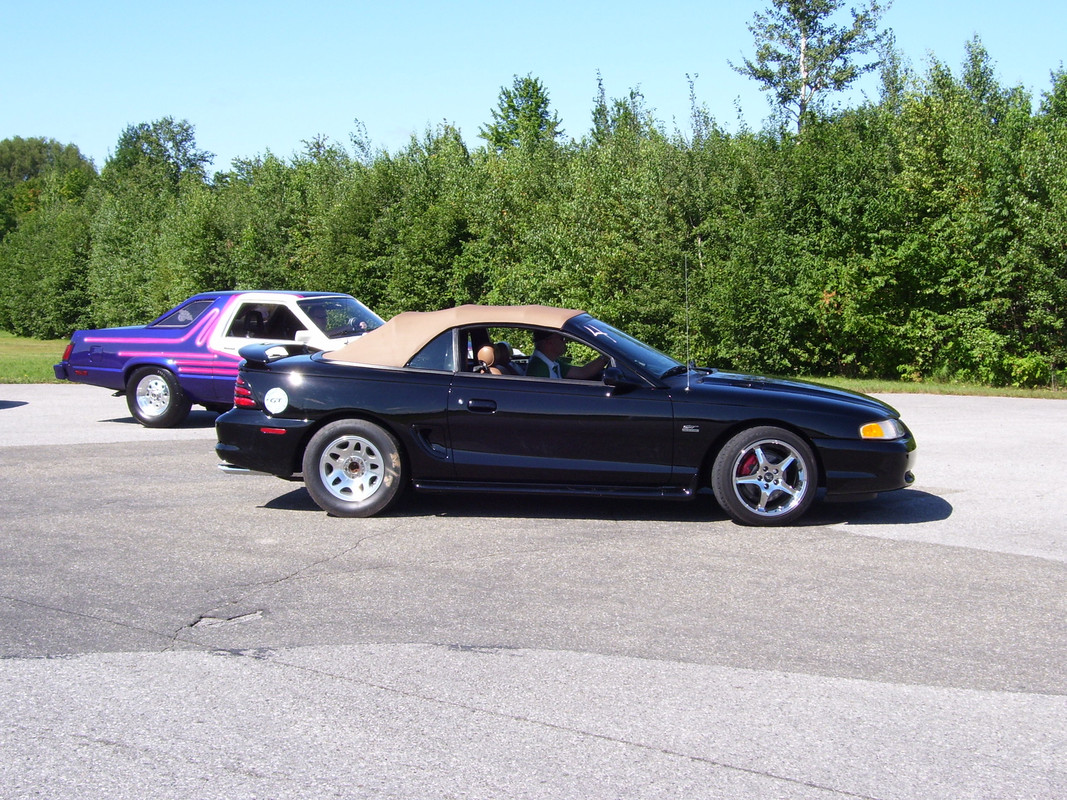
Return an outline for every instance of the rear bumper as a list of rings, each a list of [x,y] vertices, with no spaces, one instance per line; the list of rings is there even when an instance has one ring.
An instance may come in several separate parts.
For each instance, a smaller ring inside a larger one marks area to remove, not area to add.
[[[125,376],[122,370],[108,369],[82,364],[72,364],[69,360],[52,365],[56,379],[97,386],[118,391],[125,390]]]
[[[304,420],[293,420],[268,417],[261,411],[235,408],[216,418],[216,430],[218,441],[215,448],[217,456],[228,464],[250,470],[288,477],[301,471],[303,452],[312,422]]]

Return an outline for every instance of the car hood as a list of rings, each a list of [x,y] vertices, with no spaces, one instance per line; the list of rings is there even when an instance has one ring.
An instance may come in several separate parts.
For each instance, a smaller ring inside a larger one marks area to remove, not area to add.
[[[690,379],[690,386],[698,391],[721,389],[725,387],[787,395],[794,397],[798,400],[805,398],[817,401],[842,403],[856,407],[862,407],[894,417],[899,417],[899,413],[890,405],[867,395],[847,390],[804,381],[767,376],[717,371],[712,371],[695,377],[691,372]]]

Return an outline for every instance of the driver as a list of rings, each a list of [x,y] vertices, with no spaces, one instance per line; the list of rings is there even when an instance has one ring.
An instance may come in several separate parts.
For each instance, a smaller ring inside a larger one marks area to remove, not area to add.
[[[307,312],[309,316],[314,323],[322,332],[327,333],[328,317],[326,306],[320,305],[315,305],[308,308]]]
[[[535,350],[529,361],[526,376],[577,379],[596,379],[609,363],[607,356],[601,355],[584,365],[576,366],[567,361],[561,361],[567,346],[566,340],[559,332],[538,330],[533,333]]]

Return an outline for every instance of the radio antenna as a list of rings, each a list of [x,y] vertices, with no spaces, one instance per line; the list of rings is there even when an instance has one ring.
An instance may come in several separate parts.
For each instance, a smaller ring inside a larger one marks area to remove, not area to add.
[[[683,257],[684,269],[685,316],[685,341],[686,375],[686,391],[690,391],[691,383],[692,362],[690,354],[690,312],[689,289],[688,258],[687,252]]]

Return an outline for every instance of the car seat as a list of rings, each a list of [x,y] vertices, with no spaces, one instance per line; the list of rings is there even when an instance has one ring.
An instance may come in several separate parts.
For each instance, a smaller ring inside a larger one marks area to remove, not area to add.
[[[264,318],[261,312],[257,310],[251,310],[246,313],[244,318],[245,336],[249,338],[262,338],[264,335]]]
[[[478,363],[477,371],[482,372],[487,372],[491,374],[498,375],[504,374],[501,368],[495,365],[496,359],[496,351],[493,344],[485,344],[477,352]]]

